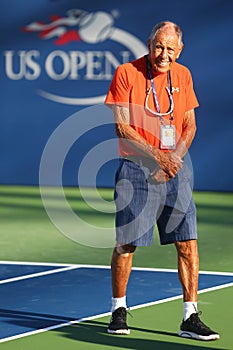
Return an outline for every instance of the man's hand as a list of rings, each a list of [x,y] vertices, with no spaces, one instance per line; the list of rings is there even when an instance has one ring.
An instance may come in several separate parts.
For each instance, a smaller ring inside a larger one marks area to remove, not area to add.
[[[162,171],[168,176],[168,180],[170,178],[174,178],[178,171],[182,168],[182,164],[183,162],[181,158],[175,153],[166,153],[159,150],[158,151],[156,157],[156,159],[160,166]],[[158,173],[158,177],[162,176],[164,174],[160,172],[160,176]]]
[[[169,178],[168,174],[161,169],[158,169],[158,168],[154,170],[150,175],[149,179],[153,181],[154,182],[159,183],[163,183],[168,182],[170,178]]]

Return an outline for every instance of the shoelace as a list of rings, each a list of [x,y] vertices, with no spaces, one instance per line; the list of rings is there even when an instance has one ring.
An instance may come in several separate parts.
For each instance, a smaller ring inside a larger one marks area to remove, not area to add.
[[[129,307],[126,311],[128,315],[129,314],[133,319],[133,316],[130,312],[129,310],[131,309]]]
[[[126,317],[127,313],[128,314],[132,317],[133,317],[131,313],[130,314],[129,309],[121,308],[119,309],[121,310],[117,310],[117,311],[113,316],[114,319],[122,320],[124,321]]]
[[[112,316],[114,320],[115,319],[124,320],[126,317],[126,313],[127,313],[125,309],[123,308],[119,308],[121,309],[116,310],[115,314],[114,312]]]
[[[200,310],[199,312],[192,315],[191,316],[190,318],[192,323],[197,325],[201,328],[204,329],[209,329],[210,331],[209,327],[208,327],[201,321],[199,317],[202,313]]]

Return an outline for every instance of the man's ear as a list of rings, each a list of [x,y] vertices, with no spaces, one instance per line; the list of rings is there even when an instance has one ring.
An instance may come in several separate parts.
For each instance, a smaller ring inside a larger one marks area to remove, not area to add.
[[[148,43],[147,43],[149,54],[151,53],[151,43],[150,39],[148,39]]]
[[[178,51],[178,55],[177,53],[176,59],[178,59],[179,58],[184,46],[183,44],[179,47]]]

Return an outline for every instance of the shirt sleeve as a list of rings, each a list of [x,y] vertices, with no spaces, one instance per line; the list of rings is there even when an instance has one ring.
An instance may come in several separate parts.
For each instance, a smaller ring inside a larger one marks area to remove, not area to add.
[[[187,73],[186,90],[186,111],[188,111],[193,109],[199,106],[199,104],[194,90],[192,77],[190,72],[191,71],[187,70],[188,75]]]
[[[105,104],[109,105],[118,103],[116,104],[128,105],[129,102],[130,86],[128,74],[125,65],[126,64],[119,66],[116,71],[113,78],[109,89],[105,100]]]

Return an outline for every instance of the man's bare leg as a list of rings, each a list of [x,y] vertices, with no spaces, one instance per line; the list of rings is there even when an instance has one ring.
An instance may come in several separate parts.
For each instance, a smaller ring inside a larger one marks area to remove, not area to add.
[[[112,302],[112,317],[109,326],[108,333],[115,334],[131,334],[127,324],[126,315],[127,314],[126,307],[127,309],[126,300],[126,294],[128,282],[131,273],[133,256],[136,247],[129,245],[123,245],[117,244],[113,252],[112,259],[111,267],[112,275],[112,291],[113,295]]]
[[[128,245],[121,245],[123,246],[118,246],[114,249],[112,257],[111,267],[112,275],[112,288],[113,298],[120,298],[125,296],[126,294],[127,286],[131,271],[132,267],[132,263],[134,251],[135,251],[136,247]]]
[[[178,334],[183,337],[187,337],[202,340],[215,340],[220,338],[219,334],[211,329],[202,322],[199,318],[197,311],[197,302],[198,284],[199,264],[199,260],[197,244],[196,240],[189,240],[191,241],[179,242],[175,243],[177,249],[178,255],[178,267],[179,279],[181,283],[183,289],[184,313],[184,318],[182,323],[180,326],[180,330]]]
[[[181,242],[181,241],[175,243],[178,255],[178,273],[180,282],[182,286],[183,292],[183,301],[186,302],[190,301],[197,302],[198,285],[199,265],[199,258],[197,244],[197,240],[189,240]]]

